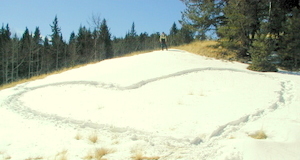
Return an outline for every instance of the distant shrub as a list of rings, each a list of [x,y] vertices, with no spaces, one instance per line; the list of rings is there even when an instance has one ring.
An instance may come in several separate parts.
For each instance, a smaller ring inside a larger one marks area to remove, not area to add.
[[[266,62],[264,63],[254,64],[250,64],[247,69],[255,71],[264,72],[276,72],[278,71],[276,67],[270,63]]]
[[[273,42],[265,37],[262,37],[253,42],[252,46],[249,51],[250,53],[252,62],[248,68],[250,70],[262,72],[276,72],[278,71],[275,65],[271,63],[269,59],[270,57],[270,52],[271,54],[273,49],[272,46],[273,46],[272,44]]]

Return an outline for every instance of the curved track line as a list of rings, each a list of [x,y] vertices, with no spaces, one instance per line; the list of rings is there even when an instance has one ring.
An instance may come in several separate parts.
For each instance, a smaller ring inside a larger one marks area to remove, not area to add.
[[[123,87],[118,87],[122,90],[135,89],[137,89],[149,83],[150,83],[161,80],[165,79],[179,76],[191,73],[203,71],[230,71],[243,73],[252,74],[260,74],[258,73],[248,72],[246,71],[234,69],[226,68],[216,68],[209,67],[205,68],[197,68],[185,70],[181,71],[166,75],[150,79],[141,81],[137,83],[133,84],[129,86]]]
[[[19,99],[22,95],[28,92],[33,90],[51,86],[68,85],[89,85],[106,89],[125,90],[137,89],[143,86],[153,82],[169,78],[171,78],[191,73],[203,71],[230,71],[250,74],[257,75],[261,75],[268,76],[261,73],[240,70],[227,68],[216,68],[209,67],[205,68],[197,68],[185,70],[166,75],[145,80],[124,87],[113,84],[104,83],[100,83],[95,81],[71,81],[48,84],[34,87],[22,88],[18,88],[24,90],[12,95],[5,100],[4,101],[8,107],[18,113],[23,113],[20,115],[24,115],[28,118],[37,118],[45,120],[49,120],[64,124],[68,122],[68,124],[73,124],[80,127],[88,127],[94,129],[104,128],[108,125],[84,121],[85,120],[78,120],[53,114],[49,114],[40,112],[32,109],[23,105],[23,103]],[[219,127],[215,130],[212,133],[209,137],[209,139],[220,135],[224,133],[225,128],[239,125],[248,121],[250,117],[255,117],[259,118],[259,116],[267,113],[266,109],[259,110],[255,113],[244,116],[238,119],[225,124]],[[277,101],[271,106],[268,108],[273,110],[277,109],[280,103],[285,101],[282,94],[286,93],[286,82],[282,82],[281,90],[279,94],[281,98]],[[119,131],[125,130],[121,128],[115,129]]]
[[[219,127],[214,131],[212,133],[209,138],[217,137],[218,136],[222,135],[225,131],[225,129],[243,124],[249,121],[250,119],[255,120],[259,119],[261,115],[265,115],[269,113],[274,111],[279,108],[282,107],[286,106],[291,100],[289,99],[293,97],[294,96],[289,93],[289,89],[290,91],[292,87],[293,89],[291,82],[289,81],[284,81],[286,82],[281,82],[281,89],[278,94],[278,98],[276,102],[275,102],[267,108],[259,110],[256,112],[252,114],[247,114],[249,115],[244,116],[239,119],[229,122]]]

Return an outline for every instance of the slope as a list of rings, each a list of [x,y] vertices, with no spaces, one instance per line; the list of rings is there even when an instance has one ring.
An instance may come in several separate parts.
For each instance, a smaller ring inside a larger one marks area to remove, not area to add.
[[[298,159],[299,140],[296,136],[299,132],[299,92],[300,76],[287,73],[259,73],[246,70],[247,65],[239,63],[222,61],[203,57],[179,50],[172,49],[164,52],[157,51],[135,56],[108,60],[48,77],[44,79],[26,83],[17,86],[0,92],[1,113],[3,113],[0,124],[1,134],[0,152],[4,157],[9,156],[13,159],[21,159],[39,157],[45,159],[56,159],[60,156],[65,156],[69,159],[88,159],[88,155],[95,155],[94,151],[98,148],[108,148],[113,151],[103,157],[107,159],[133,159],[140,155],[145,158],[176,159],[269,159]],[[252,139],[249,135],[261,130],[266,133],[268,139],[260,140]],[[91,135],[98,137],[95,142],[90,139]]]

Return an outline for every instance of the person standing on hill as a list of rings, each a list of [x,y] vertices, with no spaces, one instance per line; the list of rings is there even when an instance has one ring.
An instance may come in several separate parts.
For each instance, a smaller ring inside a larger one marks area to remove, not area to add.
[[[167,42],[167,37],[165,33],[163,31],[162,34],[160,36],[159,42],[160,40],[162,50],[164,50],[165,47],[167,51],[168,49],[166,42]]]

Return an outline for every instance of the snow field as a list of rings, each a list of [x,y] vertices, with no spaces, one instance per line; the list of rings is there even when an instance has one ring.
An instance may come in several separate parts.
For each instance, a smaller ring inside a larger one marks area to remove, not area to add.
[[[299,126],[300,101],[299,90],[300,79],[298,75],[278,73],[259,73],[246,70],[247,65],[233,62],[226,62],[199,56],[182,51],[172,49],[167,52],[157,51],[135,56],[108,60],[69,71],[43,79],[19,85],[13,88],[0,91],[0,111],[1,115],[0,122],[0,158],[9,157],[14,160],[38,157],[45,159],[54,159],[63,158],[75,160],[80,159],[96,159],[94,151],[109,152],[104,157],[109,160],[147,158],[170,160],[227,159],[300,159],[298,152],[300,140],[298,136],[300,131]],[[248,136],[258,131],[262,131],[267,134],[267,139],[259,140],[254,139]]]

